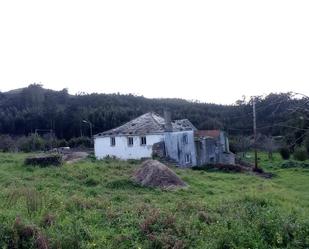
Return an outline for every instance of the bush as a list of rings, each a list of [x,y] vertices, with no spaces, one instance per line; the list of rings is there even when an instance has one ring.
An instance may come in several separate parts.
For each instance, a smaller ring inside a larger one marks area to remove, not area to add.
[[[215,171],[232,172],[240,172],[244,171],[244,169],[243,167],[239,165],[226,164],[222,164],[218,163],[220,164],[209,164],[202,166],[196,166],[192,167],[192,170],[205,170]]]
[[[229,148],[231,152],[235,154],[239,152],[240,152],[239,147],[236,142],[235,139],[230,139],[229,142]]]
[[[283,162],[282,162],[280,166],[282,168],[308,168],[309,170],[309,163],[304,162],[300,162],[291,160]]]
[[[279,151],[282,158],[282,159],[287,160],[290,158],[290,150],[286,147],[284,147],[279,150]]]
[[[51,155],[42,155],[31,157],[26,158],[25,161],[25,165],[36,165],[44,167],[52,165],[57,166],[61,165],[62,163],[62,159],[61,155],[55,154]]]
[[[298,160],[299,161],[305,161],[308,157],[308,155],[306,149],[302,147],[298,148],[297,148],[294,153],[294,159]]]
[[[1,135],[0,138],[0,151],[5,152],[11,152],[15,150],[15,145],[13,139],[12,140],[11,136],[7,135]]]
[[[68,147],[69,145],[69,143],[64,139],[60,139],[62,140],[57,140],[56,145],[57,143],[57,147]]]
[[[46,249],[50,248],[48,239],[42,232],[38,227],[32,224],[25,224],[20,217],[16,217],[15,221],[11,224],[1,224],[0,231],[1,232],[0,237],[0,247],[3,248],[21,248],[19,249],[27,248]]]
[[[78,137],[70,139],[68,143],[70,147],[75,148],[92,148],[92,140],[90,138],[86,137]]]
[[[43,138],[36,134],[32,134],[26,137],[25,136],[21,137],[17,140],[17,146],[19,150],[24,152],[39,151],[45,150],[46,146],[46,142]]]

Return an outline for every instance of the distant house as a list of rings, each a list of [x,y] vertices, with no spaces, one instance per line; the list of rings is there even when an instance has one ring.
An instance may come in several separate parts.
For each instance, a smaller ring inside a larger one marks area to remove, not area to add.
[[[162,158],[173,161],[179,166],[188,167],[210,163],[233,163],[233,154],[229,152],[228,139],[224,132],[218,131],[198,131],[190,121],[186,119],[172,121],[169,111],[164,113],[164,118],[153,112],[149,112],[121,126],[111,130],[100,133],[94,136],[94,146],[96,158],[101,159],[110,156],[125,160],[130,159],[138,159],[156,157]]]

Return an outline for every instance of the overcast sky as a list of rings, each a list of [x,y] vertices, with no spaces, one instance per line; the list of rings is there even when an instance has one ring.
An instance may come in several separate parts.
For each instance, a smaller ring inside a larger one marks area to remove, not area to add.
[[[189,0],[157,0],[153,1],[117,0],[83,0],[0,0],[0,92],[22,87],[34,82],[41,83],[45,87],[58,90],[68,88],[69,92],[132,93],[149,97],[174,97],[219,103],[233,103],[243,95],[249,96],[278,92],[294,91],[309,94],[309,1],[261,0],[256,1],[222,0],[201,1]]]

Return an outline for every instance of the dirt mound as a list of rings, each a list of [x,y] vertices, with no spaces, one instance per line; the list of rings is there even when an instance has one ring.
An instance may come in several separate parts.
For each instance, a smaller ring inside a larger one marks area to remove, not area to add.
[[[183,187],[187,186],[186,185],[174,172],[165,165],[156,160],[148,160],[144,162],[143,162],[140,168],[136,171],[135,172],[132,178],[135,182],[143,186],[152,187],[158,187],[164,189],[173,189]]]

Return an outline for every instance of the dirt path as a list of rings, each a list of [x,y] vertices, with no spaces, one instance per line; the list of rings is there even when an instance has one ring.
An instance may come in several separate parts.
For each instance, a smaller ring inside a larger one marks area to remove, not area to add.
[[[86,158],[89,154],[90,153],[84,152],[72,152],[68,154],[65,154],[63,157],[63,159],[64,161],[69,164],[75,163]]]

